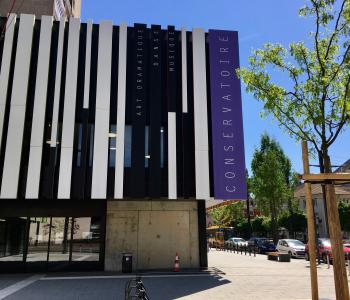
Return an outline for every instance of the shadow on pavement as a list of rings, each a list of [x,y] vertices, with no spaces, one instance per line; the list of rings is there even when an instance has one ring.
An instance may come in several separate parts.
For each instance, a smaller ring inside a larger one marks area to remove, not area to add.
[[[96,278],[62,279],[49,280],[40,280],[17,292],[5,298],[7,300],[14,300],[18,299],[35,300],[45,299],[56,300],[97,299],[104,300],[113,299],[124,300],[124,289],[126,284],[129,279],[125,278]],[[142,279],[148,294],[151,300],[169,300],[192,295],[202,291],[230,283],[230,281],[223,278],[217,274],[192,275],[188,274],[184,276],[179,275],[173,276],[148,277],[144,276]]]

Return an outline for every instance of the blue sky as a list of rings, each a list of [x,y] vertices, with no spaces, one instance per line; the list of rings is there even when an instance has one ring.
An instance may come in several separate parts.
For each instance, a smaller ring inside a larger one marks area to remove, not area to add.
[[[82,21],[90,19],[97,23],[103,20],[111,20],[116,24],[124,22],[130,25],[134,23],[161,24],[164,28],[168,25],[174,25],[179,29],[184,26],[189,30],[195,27],[200,27],[204,29],[226,29],[239,31],[240,49],[240,60],[241,66],[246,66],[248,57],[253,49],[260,48],[266,42],[277,42],[287,46],[291,41],[308,40],[308,32],[313,29],[311,20],[298,17],[298,9],[306,3],[302,0],[222,0],[136,0],[132,1],[100,0],[82,0]],[[261,133],[267,132],[277,140],[291,160],[296,171],[302,172],[301,153],[301,147],[282,130],[278,126],[276,122],[271,119],[260,119],[261,104],[254,99],[252,95],[246,93],[242,84],[243,109],[246,163],[249,168],[254,148],[258,146]],[[333,165],[340,164],[350,158],[350,129],[348,128],[339,138],[330,150]]]

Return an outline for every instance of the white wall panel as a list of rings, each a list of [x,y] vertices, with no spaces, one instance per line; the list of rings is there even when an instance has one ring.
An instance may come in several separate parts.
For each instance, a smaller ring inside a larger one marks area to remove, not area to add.
[[[42,16],[41,23],[39,46],[38,55],[37,73],[35,91],[32,126],[30,148],[30,152],[28,166],[28,170],[26,190],[26,198],[39,198],[40,169],[41,171],[42,149],[45,121],[46,103],[47,97],[48,77],[50,57],[50,50],[52,30],[53,18],[48,16]]]
[[[115,190],[114,195],[116,199],[123,199],[124,168],[124,149],[125,127],[125,114],[126,92],[126,73],[127,51],[127,27],[125,24],[121,24],[119,28],[119,47],[118,70],[118,84],[117,117],[117,131],[116,149],[115,182]]]
[[[67,60],[64,107],[62,130],[61,153],[58,189],[58,198],[66,199],[70,198],[72,165],[73,147],[74,135],[75,117],[76,97],[77,85],[78,65],[79,43],[80,21],[79,19],[70,18],[69,26]]]
[[[3,129],[4,118],[6,103],[8,87],[9,74],[11,61],[13,42],[14,34],[14,30],[16,22],[16,14],[10,14],[9,18],[9,22],[7,24],[6,31],[4,39],[3,51],[2,56],[0,76],[0,151],[1,149],[1,145]]]
[[[84,92],[83,108],[86,109],[89,107],[89,100],[90,82],[90,78],[91,58],[91,53],[92,33],[92,22],[90,19],[87,24],[86,48],[85,71],[84,90]]]
[[[177,199],[177,166],[176,145],[176,113],[174,112],[168,112],[168,195],[169,199]]]
[[[22,14],[20,20],[20,24],[19,28],[13,82],[8,130],[7,141],[3,171],[3,178],[1,188],[1,198],[16,198],[17,195],[22,147],[26,105],[31,54],[33,30],[35,19],[34,15],[28,15]]]
[[[92,186],[91,197],[96,199],[101,198],[106,198],[107,186],[108,158],[109,126],[110,104],[111,74],[112,52],[112,39],[113,27],[112,22],[107,21],[100,23],[99,30],[99,40],[98,59],[97,76],[96,99],[95,131],[94,138],[93,168],[92,177]]]
[[[54,99],[53,110],[51,130],[51,147],[56,147],[57,143],[57,135],[58,121],[59,107],[61,80],[62,69],[63,49],[64,38],[65,24],[66,23],[65,19],[64,19],[60,21],[59,28],[59,32],[57,52],[56,69],[55,84]]]
[[[206,199],[210,197],[209,178],[209,165],[208,142],[208,128],[207,105],[206,69],[205,44],[205,32],[201,29],[193,29],[192,39],[193,43],[193,78],[194,100],[194,115],[195,137],[195,157],[196,179],[196,199]]]
[[[182,27],[181,32],[181,49],[182,69],[182,109],[183,113],[187,113],[188,111],[187,87],[187,42],[186,29]]]

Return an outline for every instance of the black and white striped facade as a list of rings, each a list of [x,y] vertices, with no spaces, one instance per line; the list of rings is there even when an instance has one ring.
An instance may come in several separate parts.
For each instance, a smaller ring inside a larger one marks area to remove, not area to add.
[[[68,199],[187,198],[206,199],[213,195],[210,114],[210,93],[207,33],[200,29],[195,29],[191,32],[170,26],[165,30],[156,24],[148,28],[143,24],[113,26],[109,20],[98,24],[82,23],[77,19],[54,21],[52,17],[44,16],[40,21],[31,15],[22,15],[8,24],[5,36],[0,45],[1,68],[0,73],[0,199]]]
[[[238,64],[238,41],[237,32],[226,31],[213,42],[216,37],[198,29],[177,31],[173,25],[163,29],[158,25],[135,24],[133,28],[122,24],[115,26],[110,21],[82,23],[77,19],[54,21],[52,17],[44,16],[39,20],[32,15],[9,16],[4,38],[0,42],[0,217],[7,221],[13,218],[27,217],[22,264],[26,264],[31,217],[99,217],[101,230],[99,268],[103,268],[105,259],[107,267],[115,261],[115,253],[130,251],[136,255],[139,266],[153,268],[161,265],[148,265],[153,252],[149,254],[139,249],[145,241],[139,240],[136,245],[115,249],[115,237],[125,233],[118,216],[135,209],[137,217],[125,217],[130,223],[151,225],[147,218],[152,215],[155,224],[163,222],[163,212],[171,217],[170,227],[160,234],[157,227],[138,228],[139,236],[165,236],[183,221],[184,231],[180,235],[186,238],[189,267],[206,265],[205,199],[215,196],[220,190],[215,188],[217,182],[222,183],[221,195],[237,191],[233,181],[237,180],[239,171],[245,177],[243,138],[235,139],[242,131],[240,87],[234,71]],[[173,253],[179,243],[175,237],[166,241]],[[244,199],[246,193],[240,188],[241,197],[236,199]],[[241,153],[241,156],[227,156],[235,153]],[[133,235],[135,230],[131,228],[128,234]],[[6,19],[0,19],[1,26]],[[229,107],[235,102],[235,108]],[[124,247],[120,240],[119,247]]]

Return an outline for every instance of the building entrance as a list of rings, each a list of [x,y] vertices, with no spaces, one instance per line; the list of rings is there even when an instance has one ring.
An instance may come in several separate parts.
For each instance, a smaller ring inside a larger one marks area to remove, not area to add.
[[[54,271],[74,269],[99,269],[102,259],[101,252],[103,241],[101,231],[101,217],[12,217],[12,218],[0,218],[0,270],[18,270],[20,269],[28,271]]]

